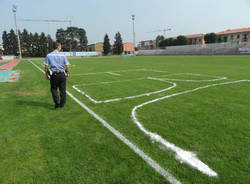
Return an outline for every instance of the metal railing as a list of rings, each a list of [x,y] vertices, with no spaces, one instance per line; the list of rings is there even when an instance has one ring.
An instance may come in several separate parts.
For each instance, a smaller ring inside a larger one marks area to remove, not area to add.
[[[203,45],[191,45],[175,46],[171,46],[162,48],[158,48],[149,50],[141,50],[140,55],[234,55],[243,54],[240,52],[240,48],[245,48],[248,44],[248,42],[234,42],[236,43],[230,42],[226,42],[224,43],[205,44]]]

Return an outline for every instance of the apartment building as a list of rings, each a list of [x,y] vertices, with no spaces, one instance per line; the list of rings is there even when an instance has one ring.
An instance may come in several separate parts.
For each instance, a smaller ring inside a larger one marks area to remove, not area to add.
[[[186,35],[184,35],[187,39],[187,45],[201,45],[205,44],[205,38],[204,40],[205,35],[201,33],[201,34]]]
[[[250,42],[250,27],[246,28],[236,29],[230,29],[217,33],[218,38],[218,42],[230,42],[234,43],[245,42]]]
[[[123,48],[124,46],[124,54],[133,54],[135,51],[134,44],[132,43],[126,42],[128,43],[124,43]]]
[[[139,43],[139,47],[144,50],[147,49],[155,49],[156,47],[156,41],[154,40],[145,40],[147,41],[142,41]]]
[[[103,50],[103,43],[102,42],[98,42],[98,43],[88,45],[88,51],[90,51],[101,52],[102,54]]]

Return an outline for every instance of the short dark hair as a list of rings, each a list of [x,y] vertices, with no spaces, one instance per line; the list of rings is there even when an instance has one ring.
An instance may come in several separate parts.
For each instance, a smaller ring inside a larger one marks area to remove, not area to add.
[[[61,44],[62,43],[56,41],[56,43],[55,41],[53,45],[55,50],[56,49],[61,45]]]

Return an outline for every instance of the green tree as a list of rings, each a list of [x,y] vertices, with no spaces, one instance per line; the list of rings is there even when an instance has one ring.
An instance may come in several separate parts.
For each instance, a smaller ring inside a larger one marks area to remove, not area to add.
[[[204,38],[205,39],[205,43],[216,43],[217,35],[214,33],[207,33]]]
[[[44,57],[45,57],[48,51],[47,50],[47,40],[45,35],[46,34],[42,32],[39,37],[39,56]]]
[[[34,35],[31,33],[29,33],[29,42],[30,44],[29,49],[28,56],[33,57],[34,55],[33,50],[34,52]]]
[[[159,47],[175,46],[180,45],[187,45],[187,38],[183,36],[179,35],[181,36],[179,36],[175,39],[171,38],[167,39],[164,40],[159,43]]]
[[[38,57],[40,52],[39,49],[40,49],[39,46],[39,37],[38,33],[36,33],[33,35],[32,44],[32,56],[34,57]]]
[[[174,39],[173,38],[169,38],[164,40],[163,40],[159,43],[159,47],[163,47],[172,46],[174,45]]]
[[[103,54],[106,55],[107,55],[111,52],[111,48],[110,41],[107,33],[104,38],[103,50]]]
[[[38,56],[42,57],[46,56],[47,53],[53,51],[53,41],[50,35],[45,36],[45,33],[41,33],[40,35],[37,33],[33,34],[28,32],[25,28],[22,33],[20,32],[19,32],[21,44],[21,47],[23,56],[28,57],[38,57]],[[18,44],[16,36],[14,30],[10,30],[8,34],[7,31],[3,31],[2,37],[4,50],[4,54],[8,54],[15,55],[18,53]]]
[[[123,53],[123,44],[121,34],[118,32],[117,34],[116,32],[114,45],[113,52],[113,53],[119,55]]]
[[[67,45],[66,44],[66,31],[64,29],[60,28],[61,29],[57,29],[56,36],[56,41],[60,42],[62,45],[62,50],[67,51],[71,50],[69,49],[71,48]]]
[[[9,34],[8,32],[9,47],[9,53],[7,54],[16,55],[17,55],[18,51],[18,46],[17,37],[13,29],[11,29]]]
[[[10,52],[9,44],[10,46],[9,42],[8,35],[7,31],[3,31],[2,37],[2,41],[4,50],[3,54],[8,55]]]
[[[30,36],[27,30],[25,28],[22,33],[19,35],[21,35],[20,39],[21,41],[22,55],[25,56],[30,56],[31,44]]]
[[[47,53],[52,52],[54,50],[53,41],[53,40],[50,35],[47,35],[46,39],[47,45]]]
[[[180,35],[180,37],[179,35],[175,41],[175,44],[173,45],[187,45],[187,38],[184,36]]]
[[[65,51],[86,51],[87,49],[88,40],[87,39],[86,32],[84,29],[75,27],[68,27],[66,30],[62,29],[63,28],[57,30],[56,35],[56,40],[62,44],[62,49]]]
[[[78,51],[87,51],[88,39],[87,41],[86,31],[84,29],[80,28],[79,27],[78,32],[79,42]]]
[[[164,40],[164,36],[162,35],[158,35],[156,38],[156,45],[157,49],[160,45],[159,46],[160,42],[162,42]]]

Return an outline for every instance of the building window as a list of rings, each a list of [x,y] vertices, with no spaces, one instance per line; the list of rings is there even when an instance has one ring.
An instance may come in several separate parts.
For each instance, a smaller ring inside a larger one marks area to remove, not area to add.
[[[237,39],[241,38],[240,37],[239,33],[237,36]]]
[[[233,40],[234,36],[235,35],[231,35],[231,40]]]
[[[228,41],[228,37],[226,36],[224,36],[224,42],[227,42]]]
[[[247,41],[247,34],[244,34],[243,39],[243,41]]]

